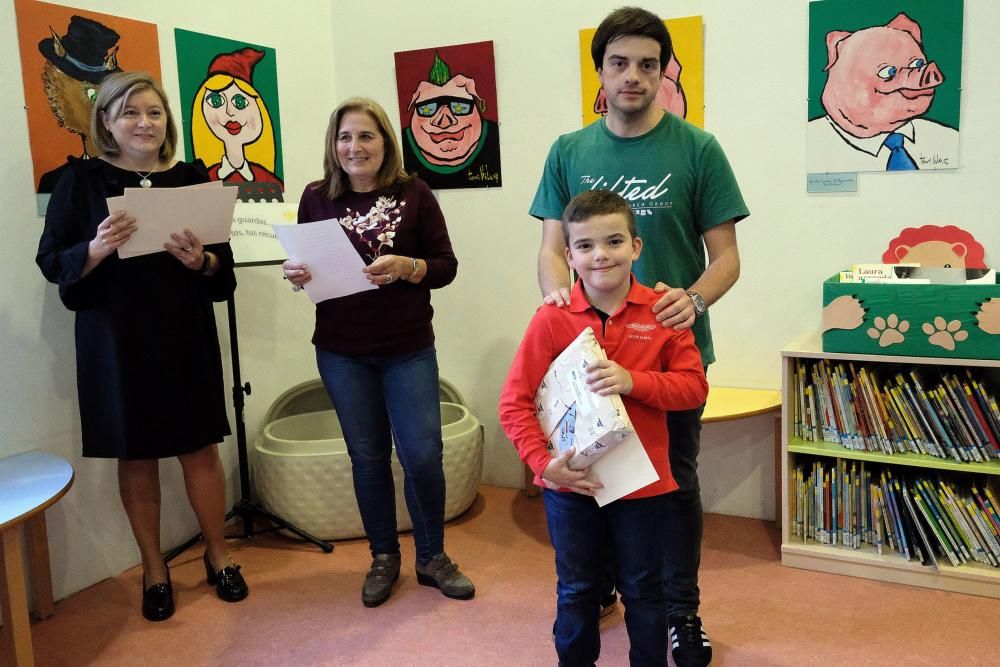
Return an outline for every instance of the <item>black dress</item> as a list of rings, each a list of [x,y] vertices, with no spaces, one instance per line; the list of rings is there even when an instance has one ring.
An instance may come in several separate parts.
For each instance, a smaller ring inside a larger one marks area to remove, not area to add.
[[[123,260],[114,252],[86,276],[81,278],[90,240],[95,237],[97,227],[109,214],[105,198],[123,194],[124,187],[139,187],[140,176],[99,159],[82,160],[72,159],[50,199],[36,261],[46,278],[57,285],[64,306],[76,312],[75,329],[78,389],[84,456],[129,459],[160,458],[193,452],[229,434],[220,352],[212,302],[226,300],[236,288],[232,252],[228,243],[205,246],[219,258],[219,270],[210,278],[187,268],[166,251]],[[178,162],[172,169],[150,175],[154,187],[178,187],[207,181],[204,164]]]

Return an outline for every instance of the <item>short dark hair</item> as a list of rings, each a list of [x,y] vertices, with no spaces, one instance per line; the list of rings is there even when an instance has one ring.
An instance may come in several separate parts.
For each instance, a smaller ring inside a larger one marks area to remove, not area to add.
[[[608,44],[622,37],[631,36],[649,37],[660,44],[660,70],[664,71],[672,54],[672,42],[669,32],[661,19],[649,11],[636,7],[622,7],[609,14],[601,23],[596,30],[591,43],[591,53],[596,70],[601,70],[606,49]]]
[[[637,230],[635,217],[632,209],[628,202],[619,195],[613,192],[604,190],[589,190],[575,196],[565,207],[561,220],[565,244],[569,245],[569,224],[583,222],[595,216],[621,214],[626,220],[628,231],[631,238],[637,238]]]

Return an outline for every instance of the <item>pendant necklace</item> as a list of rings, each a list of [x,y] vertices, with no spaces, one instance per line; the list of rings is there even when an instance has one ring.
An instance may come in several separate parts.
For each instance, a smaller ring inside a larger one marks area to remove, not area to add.
[[[156,165],[154,165],[154,168],[150,170],[145,174],[144,174],[137,170],[133,170],[141,179],[139,183],[142,188],[150,188],[152,184],[149,177],[155,170],[159,163],[159,159]]]

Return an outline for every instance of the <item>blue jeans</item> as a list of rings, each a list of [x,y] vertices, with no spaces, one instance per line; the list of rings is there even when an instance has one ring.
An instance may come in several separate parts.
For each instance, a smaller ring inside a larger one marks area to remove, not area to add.
[[[404,495],[412,521],[417,560],[424,564],[443,551],[445,480],[443,469],[438,367],[435,348],[431,347],[410,354],[382,356],[345,356],[316,348],[317,364],[322,380],[336,408],[352,463],[354,488],[363,524],[373,554],[399,552],[393,475],[390,467],[393,439],[404,474]]]
[[[560,666],[589,666],[595,664],[600,654],[599,614],[603,574],[605,565],[604,548],[610,544],[616,569],[616,581],[625,609],[625,621],[630,643],[630,664],[664,666],[667,661],[666,609],[664,604],[662,575],[663,557],[663,532],[650,528],[664,523],[667,495],[631,500],[620,500],[600,508],[591,496],[545,489],[543,495],[550,538],[555,550],[558,601],[555,629],[555,644]]]

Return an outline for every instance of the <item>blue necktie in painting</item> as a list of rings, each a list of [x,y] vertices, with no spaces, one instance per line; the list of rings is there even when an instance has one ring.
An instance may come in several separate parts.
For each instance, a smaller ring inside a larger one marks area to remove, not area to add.
[[[894,171],[917,170],[918,168],[915,162],[903,146],[904,142],[904,135],[897,133],[890,133],[884,141],[884,145],[890,149],[890,155],[886,167],[886,171]]]

